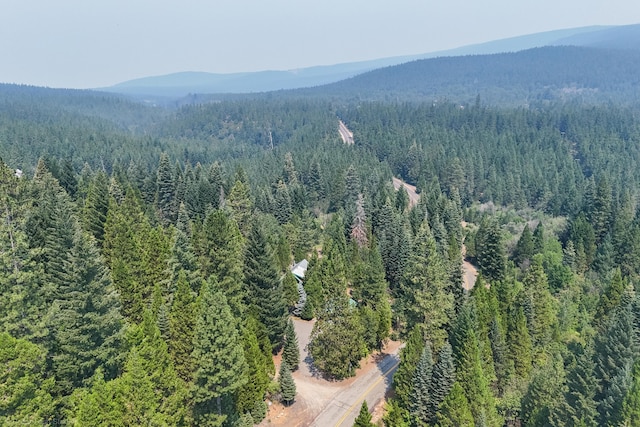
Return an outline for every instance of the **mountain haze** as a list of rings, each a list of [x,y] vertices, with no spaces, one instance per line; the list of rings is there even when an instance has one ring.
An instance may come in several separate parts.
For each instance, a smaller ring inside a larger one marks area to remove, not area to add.
[[[197,93],[251,93],[319,86],[340,81],[376,69],[428,58],[513,52],[536,47],[555,45],[565,45],[619,48],[637,48],[640,25],[618,27],[594,26],[552,31],[510,38],[443,51],[407,56],[402,56],[350,63],[310,67],[296,70],[251,72],[220,74],[201,72],[183,72],[160,76],[145,77],[124,82],[99,90],[138,96],[175,98]]]
[[[569,46],[548,46],[511,53],[446,57],[413,61],[405,64],[374,70],[352,78],[319,88],[301,89],[298,93],[315,94],[352,100],[379,100],[434,101],[445,100],[458,103],[473,103],[478,95],[485,104],[514,106],[551,101],[575,100],[590,103],[610,102],[635,103],[640,95],[640,78],[637,71],[640,66],[640,51],[627,51]]]

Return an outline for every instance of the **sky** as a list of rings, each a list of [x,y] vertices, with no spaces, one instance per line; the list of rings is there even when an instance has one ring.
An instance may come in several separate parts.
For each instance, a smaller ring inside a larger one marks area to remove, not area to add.
[[[595,25],[622,25],[640,23],[640,3],[632,0],[287,0],[0,0],[0,82],[53,87],[82,88],[105,87],[131,79],[183,71],[200,71],[218,73],[292,69],[431,52],[538,32]]]

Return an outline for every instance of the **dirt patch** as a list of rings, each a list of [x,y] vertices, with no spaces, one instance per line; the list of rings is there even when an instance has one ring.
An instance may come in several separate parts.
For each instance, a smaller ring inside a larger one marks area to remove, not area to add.
[[[319,376],[312,368],[311,360],[306,349],[315,321],[305,321],[294,317],[293,321],[299,344],[301,363],[298,370],[292,374],[296,384],[297,394],[294,403],[288,407],[276,402],[270,404],[267,417],[258,425],[262,427],[275,426],[300,427],[310,426],[318,416],[332,401],[339,394],[354,387],[354,382],[366,376],[373,371],[379,369],[378,364],[383,357],[389,354],[397,354],[402,343],[397,341],[389,341],[382,352],[370,355],[361,362],[361,366],[356,372],[356,376],[342,381],[329,381]],[[382,416],[384,404],[384,398],[371,409],[373,413],[379,413],[378,417]],[[274,357],[277,371],[281,362],[281,356]]]

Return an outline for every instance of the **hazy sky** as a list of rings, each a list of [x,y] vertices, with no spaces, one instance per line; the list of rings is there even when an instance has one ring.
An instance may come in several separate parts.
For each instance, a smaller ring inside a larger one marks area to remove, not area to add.
[[[183,71],[204,71],[220,73],[274,69],[281,70],[430,52],[509,37],[556,29],[595,25],[618,25],[640,23],[640,3],[633,0],[289,0],[0,0],[0,82],[78,88],[107,86],[134,78]]]

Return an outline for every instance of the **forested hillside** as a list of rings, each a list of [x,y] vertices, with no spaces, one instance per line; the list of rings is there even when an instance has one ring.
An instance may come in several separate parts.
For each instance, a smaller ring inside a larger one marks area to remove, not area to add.
[[[304,89],[296,92],[311,95],[321,95],[353,100],[395,101],[399,99],[421,102],[452,102],[472,105],[478,95],[488,105],[545,107],[549,102],[572,101],[590,104],[608,102],[623,104],[637,104],[638,94],[638,76],[636,71],[640,62],[640,52],[636,50],[601,49],[571,46],[556,46],[535,48],[518,52],[447,57],[419,60],[399,65],[374,70],[346,80],[312,89]]]
[[[0,425],[75,425],[82,426],[163,425],[252,426],[267,418],[268,402],[298,405],[292,372],[302,363],[290,317],[315,320],[309,350],[319,374],[336,382],[354,375],[363,357],[382,349],[390,338],[406,342],[382,421],[387,426],[570,426],[635,425],[640,418],[640,241],[639,186],[640,116],[633,106],[549,102],[544,108],[497,108],[475,101],[461,108],[459,103],[349,102],[272,96],[187,106],[174,111],[147,107],[102,95],[7,86],[0,110],[0,368]],[[482,273],[470,293],[462,289],[463,251]],[[421,201],[411,207],[405,190],[393,190],[392,175],[417,185]],[[301,285],[289,271],[293,263],[306,257],[310,264]],[[338,135],[339,118],[354,132],[355,145],[344,145]],[[275,367],[274,354],[284,361]]]

